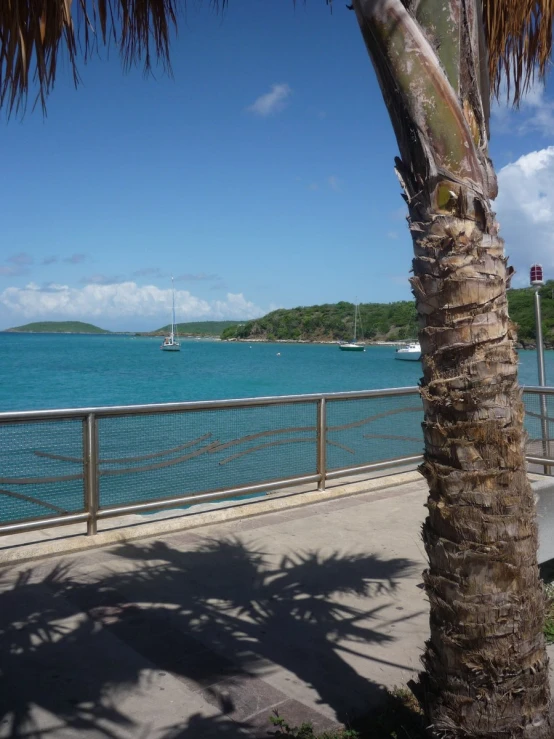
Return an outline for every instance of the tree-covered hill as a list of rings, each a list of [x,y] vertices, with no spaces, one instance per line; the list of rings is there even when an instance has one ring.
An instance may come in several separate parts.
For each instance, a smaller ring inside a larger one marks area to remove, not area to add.
[[[12,332],[47,333],[75,333],[98,334],[105,334],[110,332],[91,324],[79,321],[44,321],[40,322],[35,322],[8,329],[5,331]]]
[[[222,332],[221,339],[257,340],[326,341],[347,341],[352,339],[354,324],[354,304],[347,302],[276,310],[258,319],[228,327]],[[401,301],[387,304],[379,303],[360,304],[361,325],[358,329],[358,337],[371,341],[378,340],[396,341],[417,338],[417,320],[413,301]],[[518,338],[523,344],[532,343],[535,339],[533,292],[531,288],[511,289],[508,293],[510,315],[518,330]],[[547,345],[554,346],[554,281],[548,281],[541,290],[544,338]]]
[[[278,309],[259,319],[252,320],[238,326],[227,328],[222,334],[223,339],[237,338],[245,339],[313,341],[343,341],[352,339],[354,328],[354,304],[346,302],[290,309]],[[409,300],[387,304],[372,303],[359,305],[360,319],[358,326],[358,338],[398,340],[416,337],[416,315],[414,303]]]
[[[190,322],[177,324],[177,333],[182,336],[207,336],[218,337],[226,328],[242,325],[239,321],[205,321],[201,322]],[[160,335],[165,334],[170,330],[170,326],[167,325],[150,333],[153,335]]]
[[[536,337],[535,329],[534,300],[532,287],[522,289],[515,289],[508,291],[509,311],[511,319],[517,326],[518,339],[523,342],[534,342]],[[543,334],[546,345],[554,346],[554,280],[550,280],[540,289],[541,301]]]

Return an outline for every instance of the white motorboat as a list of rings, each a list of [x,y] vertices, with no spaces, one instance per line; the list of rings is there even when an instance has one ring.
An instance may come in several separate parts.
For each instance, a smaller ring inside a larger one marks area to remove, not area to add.
[[[164,341],[161,346],[162,351],[175,352],[180,351],[180,344],[177,340],[177,334],[175,318],[175,310],[174,287],[173,276],[172,278],[172,320],[169,335],[164,338]]]
[[[395,359],[409,361],[419,361],[421,357],[421,345],[417,342],[412,342],[396,349]]]

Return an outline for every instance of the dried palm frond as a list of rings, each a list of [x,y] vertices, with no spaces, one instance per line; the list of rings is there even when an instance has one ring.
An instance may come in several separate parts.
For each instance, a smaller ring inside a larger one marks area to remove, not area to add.
[[[85,59],[102,44],[113,43],[119,48],[125,69],[141,63],[146,73],[158,61],[170,72],[169,45],[172,30],[176,29],[178,9],[186,0],[0,0],[0,107],[6,106],[10,112],[25,103],[32,75],[38,87],[38,97],[44,109],[46,97],[54,85],[60,50],[66,49],[75,84],[79,81],[76,58],[80,55]],[[502,78],[506,76],[508,91],[513,87],[512,98],[516,104],[537,75],[544,78],[552,47],[552,19],[554,12],[554,0],[482,0],[483,14],[489,49],[489,71],[493,91],[498,95]],[[224,8],[229,0],[210,0],[210,5],[218,9]],[[331,6],[332,0],[325,0]]]
[[[78,53],[85,59],[102,44],[112,41],[119,47],[125,69],[141,63],[146,73],[158,61],[170,72],[169,47],[171,31],[176,28],[178,0],[0,0],[0,108],[5,104],[10,112],[25,103],[30,83],[30,70],[34,69],[34,78],[38,86],[38,96],[44,109],[46,97],[54,85],[60,50],[66,49],[75,84],[79,79],[77,68]]]
[[[489,72],[493,91],[498,96],[500,92],[502,79],[506,79],[508,96],[517,104],[524,93],[537,77],[544,79],[552,50],[552,23],[554,12],[554,0],[483,0],[484,19],[489,51]]]

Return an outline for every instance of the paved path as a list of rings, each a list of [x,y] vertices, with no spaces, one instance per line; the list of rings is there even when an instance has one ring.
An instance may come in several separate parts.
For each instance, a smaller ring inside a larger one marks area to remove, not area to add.
[[[269,714],[276,709],[292,723],[310,720],[320,729],[364,711],[383,696],[383,686],[402,685],[417,672],[427,629],[427,608],[420,582],[424,561],[420,536],[425,488],[422,480],[386,490],[376,490],[317,504],[203,528],[0,570],[0,737],[25,737],[144,739],[231,739],[267,736]]]

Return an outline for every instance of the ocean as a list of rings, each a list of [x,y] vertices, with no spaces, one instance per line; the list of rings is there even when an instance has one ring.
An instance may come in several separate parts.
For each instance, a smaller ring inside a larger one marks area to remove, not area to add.
[[[52,335],[0,334],[0,411],[137,404],[416,386],[421,373],[419,363],[395,361],[393,347],[369,347],[365,353],[342,353],[336,345],[229,343],[207,340],[183,340],[181,353],[165,353],[159,350],[160,339],[118,336]],[[317,408],[313,402],[292,404],[163,414],[98,418],[99,468],[99,501],[101,508],[238,487],[316,473],[317,450],[316,445]],[[13,522],[83,509],[83,421],[79,419],[0,424],[0,522]],[[335,401],[327,406],[327,470],[334,470],[422,453],[422,408],[418,395]],[[536,382],[536,356],[530,352],[521,352],[521,380],[529,385]],[[540,435],[536,416],[526,418],[531,438]],[[554,352],[547,353],[547,375],[554,378]]]
[[[183,340],[181,353],[166,353],[159,350],[160,338],[100,335],[19,334],[0,333],[0,411],[127,404],[137,404],[372,389],[416,385],[421,375],[419,363],[395,361],[393,347],[371,346],[363,353],[341,352],[336,345],[241,343],[206,340]],[[520,383],[533,385],[537,383],[536,353],[523,350],[520,354]],[[546,353],[547,380],[554,384],[554,350]]]

